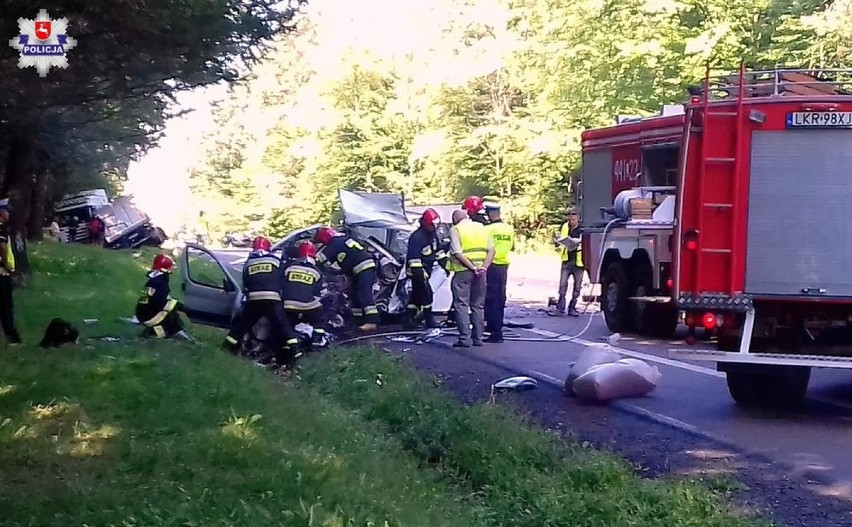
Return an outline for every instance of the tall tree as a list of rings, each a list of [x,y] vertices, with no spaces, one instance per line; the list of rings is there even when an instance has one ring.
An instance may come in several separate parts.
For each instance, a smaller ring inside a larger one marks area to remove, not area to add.
[[[289,29],[299,0],[285,3],[275,0],[244,0],[239,2],[196,0],[181,2],[154,0],[143,3],[121,0],[107,3],[48,2],[43,4],[52,18],[68,17],[70,34],[79,42],[69,53],[69,65],[65,70],[54,69],[41,79],[34,71],[16,69],[15,49],[0,45],[0,137],[8,149],[3,184],[15,210],[10,228],[19,237],[25,237],[37,174],[49,170],[55,175],[69,173],[67,160],[89,151],[111,166],[120,169],[157,139],[175,92],[224,80],[234,80],[259,54],[260,50],[273,35]],[[3,0],[0,34],[16,35],[19,18],[32,18],[37,14],[31,3],[18,0]]]

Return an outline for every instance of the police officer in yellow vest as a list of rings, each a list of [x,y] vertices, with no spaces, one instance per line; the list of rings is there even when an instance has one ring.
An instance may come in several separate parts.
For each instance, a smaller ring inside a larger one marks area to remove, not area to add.
[[[454,273],[451,284],[453,299],[453,307],[459,332],[459,340],[452,346],[466,348],[471,346],[471,339],[474,346],[483,346],[484,320],[484,304],[486,289],[486,274],[494,257],[493,243],[484,225],[475,222],[470,219],[482,210],[482,199],[476,196],[471,196],[464,201],[463,210],[454,211],[452,217],[453,226],[450,231],[451,247],[451,258],[447,268]]]
[[[12,247],[13,241],[8,227],[9,217],[9,203],[5,201],[0,207],[0,323],[9,345],[17,345],[22,343],[21,338],[15,325],[14,316],[12,274],[15,270],[15,259]]]
[[[492,264],[487,271],[487,283],[485,303],[485,317],[486,329],[490,334],[486,342],[498,343],[503,342],[503,333],[502,333],[508,274],[510,252],[514,249],[515,233],[513,227],[502,220],[499,205],[492,202],[486,202],[485,208],[489,221],[486,227],[491,238],[494,248],[494,258]]]
[[[584,267],[580,236],[577,232],[579,227],[579,213],[576,208],[572,207],[567,210],[567,220],[561,227],[559,236],[554,241],[560,250],[561,262],[561,269],[557,303],[556,308],[559,313],[565,313],[565,302],[569,279],[573,277],[573,285],[572,296],[568,308],[568,316],[579,316],[576,305],[581,292],[582,282],[585,269]],[[566,240],[562,243],[556,243],[556,240]]]

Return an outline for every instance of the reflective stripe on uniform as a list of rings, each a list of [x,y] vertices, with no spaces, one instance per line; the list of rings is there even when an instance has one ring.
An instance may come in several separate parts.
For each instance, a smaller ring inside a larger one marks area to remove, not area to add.
[[[321,302],[316,299],[309,302],[303,302],[295,300],[284,300],[283,305],[285,309],[296,311],[306,311],[321,308],[322,306]]]
[[[286,268],[285,275],[288,281],[299,282],[299,283],[312,284],[321,278],[321,274],[315,269],[311,267],[294,264]]]
[[[253,301],[254,300],[272,300],[276,301],[281,299],[280,293],[275,291],[254,291],[247,293],[247,300]]]
[[[351,308],[350,310],[353,316],[362,316],[363,314],[363,310],[360,308]]]
[[[228,334],[225,338],[226,342],[236,345],[238,343],[237,339],[229,335]]]
[[[167,302],[164,308],[153,317],[147,321],[142,322],[144,326],[152,328],[162,323],[169,314],[173,311],[177,304],[176,300],[170,298]]]
[[[166,335],[165,329],[161,326],[160,325],[156,325],[151,327],[155,334],[158,338],[164,338]]]
[[[358,274],[364,271],[375,267],[375,263],[372,259],[368,259],[358,264],[353,267],[353,273]]]
[[[372,305],[370,306],[365,306],[363,310],[364,315],[367,316],[372,315],[376,315],[378,314],[378,310],[376,306]]]
[[[410,268],[422,268],[423,266],[422,260],[418,258],[414,258],[416,259],[410,259],[408,263]]]

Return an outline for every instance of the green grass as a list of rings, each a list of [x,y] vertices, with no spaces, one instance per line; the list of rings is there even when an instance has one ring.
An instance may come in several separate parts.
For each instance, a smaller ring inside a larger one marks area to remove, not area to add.
[[[561,441],[524,423],[504,409],[492,406],[461,407],[394,358],[371,349],[334,350],[305,360],[299,376],[283,382],[263,370],[217,349],[223,331],[194,326],[188,329],[207,343],[201,347],[179,342],[145,342],[134,339],[139,328],[119,320],[130,316],[153,251],[140,256],[46,242],[30,247],[36,275],[16,296],[19,325],[27,346],[0,350],[0,525],[183,526],[267,525],[344,526],[628,526],[747,526],[759,523],[730,516],[715,492],[692,482],[663,483],[638,480],[620,459]],[[47,322],[56,315],[68,319],[91,338],[108,334],[124,339],[113,343],[85,338],[80,345],[45,351],[35,347]],[[99,318],[97,325],[82,325],[82,318]]]
[[[733,516],[719,497],[730,487],[714,492],[695,481],[650,481],[637,478],[629,465],[622,460],[540,430],[500,406],[478,405],[466,408],[460,406],[393,357],[378,355],[371,349],[336,350],[311,363],[302,374],[303,382],[358,414],[400,440],[405,448],[423,463],[436,467],[460,485],[469,486],[482,497],[487,508],[505,526],[579,525],[586,526],[738,526],[765,525],[769,523]],[[381,375],[381,383],[370,382]]]

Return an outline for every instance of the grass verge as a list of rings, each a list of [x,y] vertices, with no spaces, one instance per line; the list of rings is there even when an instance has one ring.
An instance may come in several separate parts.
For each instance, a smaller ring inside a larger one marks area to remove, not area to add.
[[[267,372],[218,350],[222,331],[191,327],[206,343],[200,347],[178,342],[144,342],[134,339],[139,329],[119,319],[130,315],[152,255],[46,243],[31,246],[35,277],[15,295],[20,328],[27,345],[0,351],[0,525],[185,526],[248,525],[375,526],[634,526],[653,525],[750,526],[759,522],[731,516],[714,493],[696,484],[649,482],[636,479],[627,465],[614,457],[566,443],[526,425],[506,410],[491,406],[463,408],[397,360],[371,349],[336,350],[308,358],[299,377],[283,383]],[[34,347],[46,323],[58,315],[79,326],[86,338],[78,345],[47,351]],[[82,325],[82,318],[99,318],[96,325]],[[117,343],[99,340],[104,335],[122,338]]]
[[[423,464],[437,468],[461,485],[468,486],[482,498],[489,511],[504,526],[580,525],[585,526],[737,526],[770,525],[762,520],[735,516],[725,505],[721,496],[695,481],[651,481],[637,478],[629,465],[618,457],[587,448],[532,426],[505,408],[491,405],[460,406],[426,380],[401,363],[402,358],[379,354],[372,349],[336,350],[315,359],[302,372],[302,382],[381,427],[389,434],[399,439],[404,447]]]

